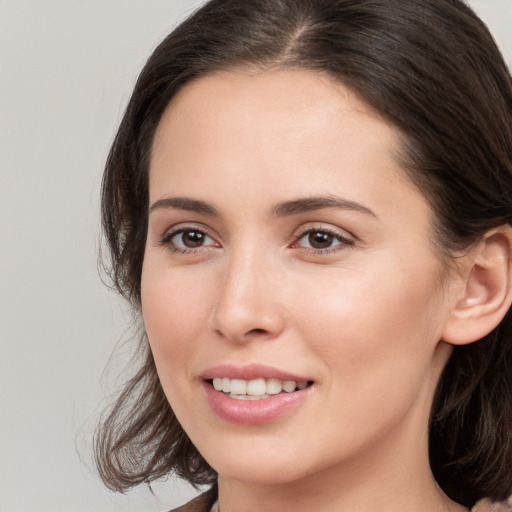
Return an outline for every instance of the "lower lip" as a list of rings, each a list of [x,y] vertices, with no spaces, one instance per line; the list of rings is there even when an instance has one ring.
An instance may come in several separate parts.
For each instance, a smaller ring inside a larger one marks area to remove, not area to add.
[[[279,418],[299,406],[304,400],[310,392],[311,385],[304,389],[289,393],[282,393],[257,400],[240,400],[231,398],[222,392],[216,391],[210,383],[205,381],[204,386],[209,404],[216,414],[225,420],[235,423],[249,425],[255,425],[268,423]]]

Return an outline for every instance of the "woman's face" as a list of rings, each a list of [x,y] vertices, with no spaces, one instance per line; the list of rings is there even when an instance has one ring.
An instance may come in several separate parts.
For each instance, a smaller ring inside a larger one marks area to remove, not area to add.
[[[450,290],[431,241],[429,205],[407,178],[394,159],[399,150],[398,133],[351,93],[327,77],[305,71],[277,70],[257,73],[225,72],[202,78],[182,89],[165,113],[156,134],[150,168],[150,215],[142,278],[142,300],[144,320],[162,386],[179,421],[197,448],[222,477],[261,483],[290,482],[321,473],[378,465],[426,461],[427,427],[433,393],[450,348],[440,341],[449,312]]]

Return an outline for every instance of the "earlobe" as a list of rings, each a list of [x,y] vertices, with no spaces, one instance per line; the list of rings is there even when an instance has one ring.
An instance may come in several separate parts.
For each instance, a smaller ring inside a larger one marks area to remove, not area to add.
[[[456,299],[450,316],[444,328],[443,339],[450,344],[459,345],[467,344],[481,339],[497,327],[511,306],[512,300],[512,226],[505,225],[488,232],[480,243],[468,254],[461,297]]]

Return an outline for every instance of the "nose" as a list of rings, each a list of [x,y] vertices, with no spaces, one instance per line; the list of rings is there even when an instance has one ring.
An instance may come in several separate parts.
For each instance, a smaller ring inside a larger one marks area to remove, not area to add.
[[[226,265],[219,288],[216,303],[211,314],[210,327],[218,336],[237,344],[244,343],[254,339],[269,340],[276,338],[282,333],[285,325],[284,306],[280,296],[283,288],[282,281],[282,275],[276,265],[263,255],[247,251],[245,253],[232,258]]]

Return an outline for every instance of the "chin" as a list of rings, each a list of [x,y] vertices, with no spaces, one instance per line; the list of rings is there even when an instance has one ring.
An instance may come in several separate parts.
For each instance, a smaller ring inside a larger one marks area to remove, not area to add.
[[[284,485],[293,483],[307,476],[306,472],[298,471],[298,468],[289,463],[284,464],[276,463],[261,462],[253,464],[249,463],[235,464],[224,464],[219,466],[218,474],[221,479],[223,477],[231,480],[235,480],[249,484],[265,486],[268,485]]]
[[[290,453],[284,449],[271,450],[264,444],[253,440],[250,447],[245,446],[227,447],[217,443],[218,451],[212,452],[210,445],[203,455],[208,462],[221,477],[258,485],[271,485],[288,484],[302,479],[312,472],[307,469],[316,466],[313,462],[305,459],[303,450]]]

